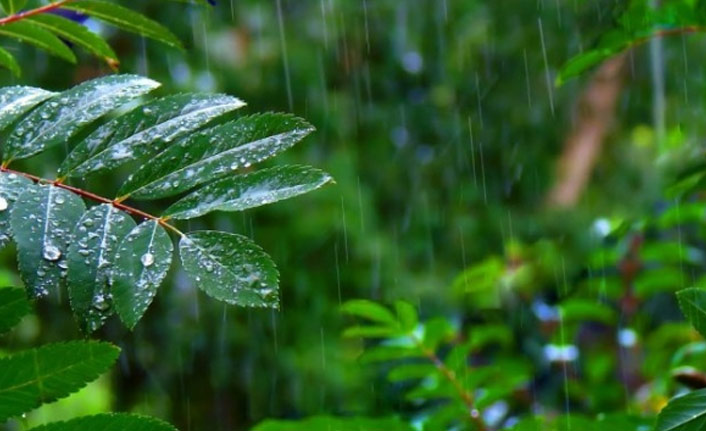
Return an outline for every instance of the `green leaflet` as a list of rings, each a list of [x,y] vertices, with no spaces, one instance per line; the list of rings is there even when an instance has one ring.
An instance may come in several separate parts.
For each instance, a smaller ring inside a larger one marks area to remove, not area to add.
[[[182,264],[190,279],[202,290],[216,299],[241,306],[278,308],[278,272],[270,257],[258,246],[248,238],[241,235],[216,231],[198,231],[189,233],[182,237],[179,246]]]
[[[174,195],[228,174],[272,157],[291,147],[310,133],[314,128],[305,121],[290,115],[275,113],[264,113],[245,117],[207,130],[176,143],[157,156],[150,164],[144,166],[128,179],[119,192],[119,197],[128,195],[136,199],[154,199]]]
[[[33,428],[29,431],[177,431],[172,425],[152,417],[131,414],[117,413],[107,413],[83,417],[61,422],[55,422],[45,425]]]
[[[33,409],[44,403],[48,403],[66,396],[81,388],[101,375],[114,363],[118,356],[120,349],[108,343],[75,341],[66,343],[48,345],[8,356],[0,359],[0,422]]]
[[[168,234],[157,221],[151,220],[136,226],[120,243],[111,275],[112,296],[116,311],[125,325],[132,329],[142,316],[152,301],[159,286],[165,277],[171,265],[173,246]]]
[[[77,11],[89,15],[126,31],[136,33],[145,37],[156,40],[177,48],[182,49],[182,45],[178,38],[169,30],[160,24],[138,13],[117,4],[100,0],[79,0],[64,5],[63,8]]]
[[[687,288],[676,293],[680,308],[685,316],[698,332],[704,337],[706,337],[706,290],[695,288]]]
[[[72,63],[76,63],[76,58],[73,52],[55,35],[34,23],[25,21],[17,21],[12,23],[0,26],[0,35],[8,36],[23,42],[31,44],[49,53]]]
[[[15,287],[4,287],[0,289],[0,334],[7,332],[19,322],[27,314],[31,311],[31,307],[25,293],[24,289]]]
[[[669,403],[659,414],[654,430],[657,431],[702,431],[706,426],[706,389],[702,389],[673,399]]]
[[[60,37],[81,47],[90,53],[102,59],[112,65],[117,63],[117,56],[105,40],[96,34],[90,31],[84,26],[75,22],[54,14],[41,14],[28,18],[29,21],[55,34]]]
[[[17,61],[11,53],[4,48],[0,48],[0,66],[5,68],[12,72],[15,77],[19,77],[21,74],[21,70],[19,65]]]
[[[252,431],[363,431],[412,431],[415,429],[406,422],[396,418],[374,418],[354,417],[340,418],[328,416],[315,416],[301,420],[267,420],[257,425]]]
[[[81,198],[72,193],[54,186],[49,185],[28,188],[18,199],[11,214],[10,223],[17,246],[20,273],[31,297],[38,297],[46,295],[53,289],[58,288],[66,267],[66,258],[70,237],[76,224],[85,210],[85,205]]]
[[[0,5],[5,13],[9,15],[13,14],[22,9],[27,2],[27,0],[0,0]]]
[[[240,211],[291,198],[315,190],[332,181],[332,177],[321,170],[306,166],[286,165],[261,170],[248,174],[229,177],[207,185],[188,195],[174,204],[165,211],[164,216],[177,219],[188,219],[198,217],[213,211]]]
[[[374,301],[363,299],[348,300],[340,307],[342,312],[348,314],[366,319],[384,325],[397,326],[398,322],[396,316],[386,307]]]
[[[22,193],[33,186],[33,182],[26,178],[12,173],[0,172],[0,249],[4,248],[12,239],[12,230],[10,224],[10,215],[17,199]]]
[[[5,87],[0,89],[0,131],[3,131],[28,111],[43,101],[57,94],[38,88],[18,86],[11,87]]]
[[[224,95],[190,94],[181,94],[156,100],[134,109],[130,112],[115,119],[97,129],[83,141],[77,145],[62,165],[58,173],[63,176],[83,176],[89,173],[112,169],[125,163],[154,155],[176,140],[195,131],[225,114],[244,106],[243,102],[236,98]]]
[[[111,269],[115,259],[119,242],[137,225],[131,217],[108,204],[102,204],[87,211],[78,223],[73,233],[67,259],[67,278],[69,294],[72,308],[84,332],[92,332],[98,329],[113,312],[108,283]]]
[[[115,75],[88,81],[58,95],[32,112],[19,123],[8,138],[5,147],[4,161],[28,157],[67,140],[88,124],[116,108],[158,87],[158,83],[149,79],[134,75]]]

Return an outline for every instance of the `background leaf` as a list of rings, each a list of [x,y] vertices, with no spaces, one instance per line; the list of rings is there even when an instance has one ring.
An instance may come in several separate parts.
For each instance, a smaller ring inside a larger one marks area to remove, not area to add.
[[[328,416],[316,416],[297,421],[279,420],[268,420],[261,423],[255,427],[252,431],[358,431],[412,431],[414,428],[402,420],[395,418],[365,418],[359,417],[343,418],[339,418]]]
[[[11,71],[15,77],[19,77],[21,74],[21,69],[16,59],[10,52],[3,48],[0,48],[0,66],[1,66]]]
[[[51,344],[8,356],[0,359],[0,422],[28,411],[44,403],[48,403],[66,396],[79,389],[105,372],[116,361],[120,349],[108,343],[75,341],[61,344]]]
[[[107,62],[111,67],[115,67],[118,63],[117,56],[105,40],[82,25],[70,20],[54,14],[40,14],[28,18],[28,21],[33,23],[53,33],[63,39],[76,45],[81,47],[90,53]]]
[[[19,322],[26,315],[31,311],[31,306],[28,300],[24,289],[15,287],[0,287],[0,334],[7,332]]]
[[[0,0],[0,4],[4,12],[9,15],[13,14],[21,10],[27,2],[27,0]]]
[[[702,431],[706,425],[706,389],[692,392],[682,396],[673,399],[669,403],[658,415],[655,431]]]
[[[278,272],[270,257],[258,246],[248,238],[241,235],[216,231],[199,231],[186,234],[180,241],[180,256],[185,271],[194,284],[211,296],[219,300],[238,305],[252,307],[278,307]]]
[[[685,316],[698,332],[704,337],[706,337],[706,291],[696,288],[689,288],[679,291],[677,294],[679,305]]]
[[[126,31],[135,33],[164,43],[177,48],[182,49],[182,45],[180,41],[169,29],[137,12],[114,3],[100,0],[79,0],[67,4],[61,7],[89,15]]]
[[[111,276],[111,289],[116,311],[125,325],[129,328],[133,328],[151,303],[159,286],[164,279],[171,265],[173,249],[172,242],[164,228],[156,221],[151,220],[142,223],[133,229],[120,243]]]
[[[107,413],[97,415],[82,417],[62,422],[55,422],[45,425],[33,428],[29,431],[176,431],[176,428],[169,424],[155,418],[138,415],[119,413]]]
[[[76,63],[76,58],[73,52],[55,35],[34,23],[26,21],[18,21],[0,26],[0,35],[4,35],[35,46],[70,63]]]

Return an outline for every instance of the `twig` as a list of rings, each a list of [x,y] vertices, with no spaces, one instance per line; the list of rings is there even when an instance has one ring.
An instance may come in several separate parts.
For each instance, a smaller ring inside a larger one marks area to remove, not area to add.
[[[118,209],[128,213],[145,219],[154,220],[164,227],[183,237],[184,233],[166,221],[166,219],[155,216],[133,207],[127,205],[118,200],[112,200],[85,190],[62,183],[60,180],[49,180],[27,173],[10,169],[5,166],[0,166],[0,172],[4,172],[22,176],[31,180],[37,183],[48,184],[68,191],[87,199],[102,203],[109,204]]]
[[[411,337],[425,358],[432,362],[437,369],[454,387],[461,399],[468,409],[470,420],[475,424],[477,431],[486,431],[487,427],[475,406],[475,401],[473,395],[463,387],[457,378],[454,372],[447,367],[434,351],[424,346],[421,340],[413,336]]]
[[[61,7],[70,2],[75,0],[59,0],[59,1],[52,3],[39,7],[4,17],[0,19],[0,26],[8,24],[36,15],[52,11]]]

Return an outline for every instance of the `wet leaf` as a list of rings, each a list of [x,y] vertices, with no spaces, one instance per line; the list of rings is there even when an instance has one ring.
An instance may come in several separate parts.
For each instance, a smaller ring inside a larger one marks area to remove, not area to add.
[[[109,343],[75,341],[66,343],[48,345],[0,358],[0,422],[29,411],[41,405],[65,397],[81,388],[101,375],[114,363],[119,354],[119,349]]]
[[[52,289],[57,289],[67,267],[66,258],[71,233],[85,210],[85,205],[80,197],[63,189],[50,185],[29,188],[20,195],[11,214],[10,223],[17,247],[18,260],[20,273],[31,298],[47,295]]]
[[[180,252],[182,264],[190,279],[202,290],[216,299],[240,306],[278,308],[278,272],[270,257],[258,246],[248,238],[241,235],[216,231],[197,231],[185,235],[180,242]]]
[[[0,131],[2,131],[17,120],[28,111],[40,103],[56,94],[42,89],[30,87],[16,86],[0,88]]]
[[[119,243],[136,225],[131,217],[109,204],[103,204],[92,208],[84,214],[77,224],[72,236],[68,254],[67,280],[71,306],[83,331],[92,332],[98,329],[113,312],[112,301],[108,284],[111,270],[113,266]]]
[[[111,275],[111,291],[116,311],[125,325],[129,328],[133,328],[150,305],[158,288],[166,276],[172,261],[173,246],[168,234],[156,220],[151,220],[143,223],[134,228],[120,243]]]
[[[177,219],[188,219],[198,217],[213,211],[240,211],[291,198],[315,190],[332,181],[332,177],[321,170],[306,166],[289,165],[259,170],[250,174],[228,177],[207,185],[188,195],[174,204],[165,211],[164,216]]]
[[[29,114],[14,128],[5,145],[4,161],[29,157],[55,145],[65,142],[88,124],[127,102],[148,92],[160,85],[156,82],[136,75],[114,75],[88,81],[58,95],[45,103]]]
[[[201,128],[225,114],[244,106],[243,102],[236,98],[224,95],[184,94],[159,99],[141,106],[124,115],[120,116],[100,127],[75,147],[60,168],[60,175],[80,176],[117,167],[127,162],[151,156],[162,150],[171,143]]]
[[[274,113],[267,113],[249,116],[215,127],[176,143],[155,157],[148,166],[144,166],[128,179],[119,192],[120,197],[128,195],[136,199],[154,199],[174,195],[232,173],[272,157],[291,147],[310,133],[314,128],[302,119],[289,115]]]
[[[34,186],[33,182],[26,178],[13,173],[0,172],[0,249],[4,248],[13,238],[10,222],[10,215],[17,199],[24,191]]]

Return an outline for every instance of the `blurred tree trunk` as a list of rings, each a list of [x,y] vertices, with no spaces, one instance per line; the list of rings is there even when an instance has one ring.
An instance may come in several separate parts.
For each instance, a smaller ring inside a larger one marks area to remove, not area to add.
[[[626,61],[626,54],[621,54],[603,63],[593,77],[588,87],[579,100],[577,117],[574,126],[565,142],[564,149],[558,164],[555,182],[547,197],[548,205],[553,208],[570,207],[576,204],[587,184],[601,150],[604,139],[612,123],[618,98],[622,87],[622,76]]]

